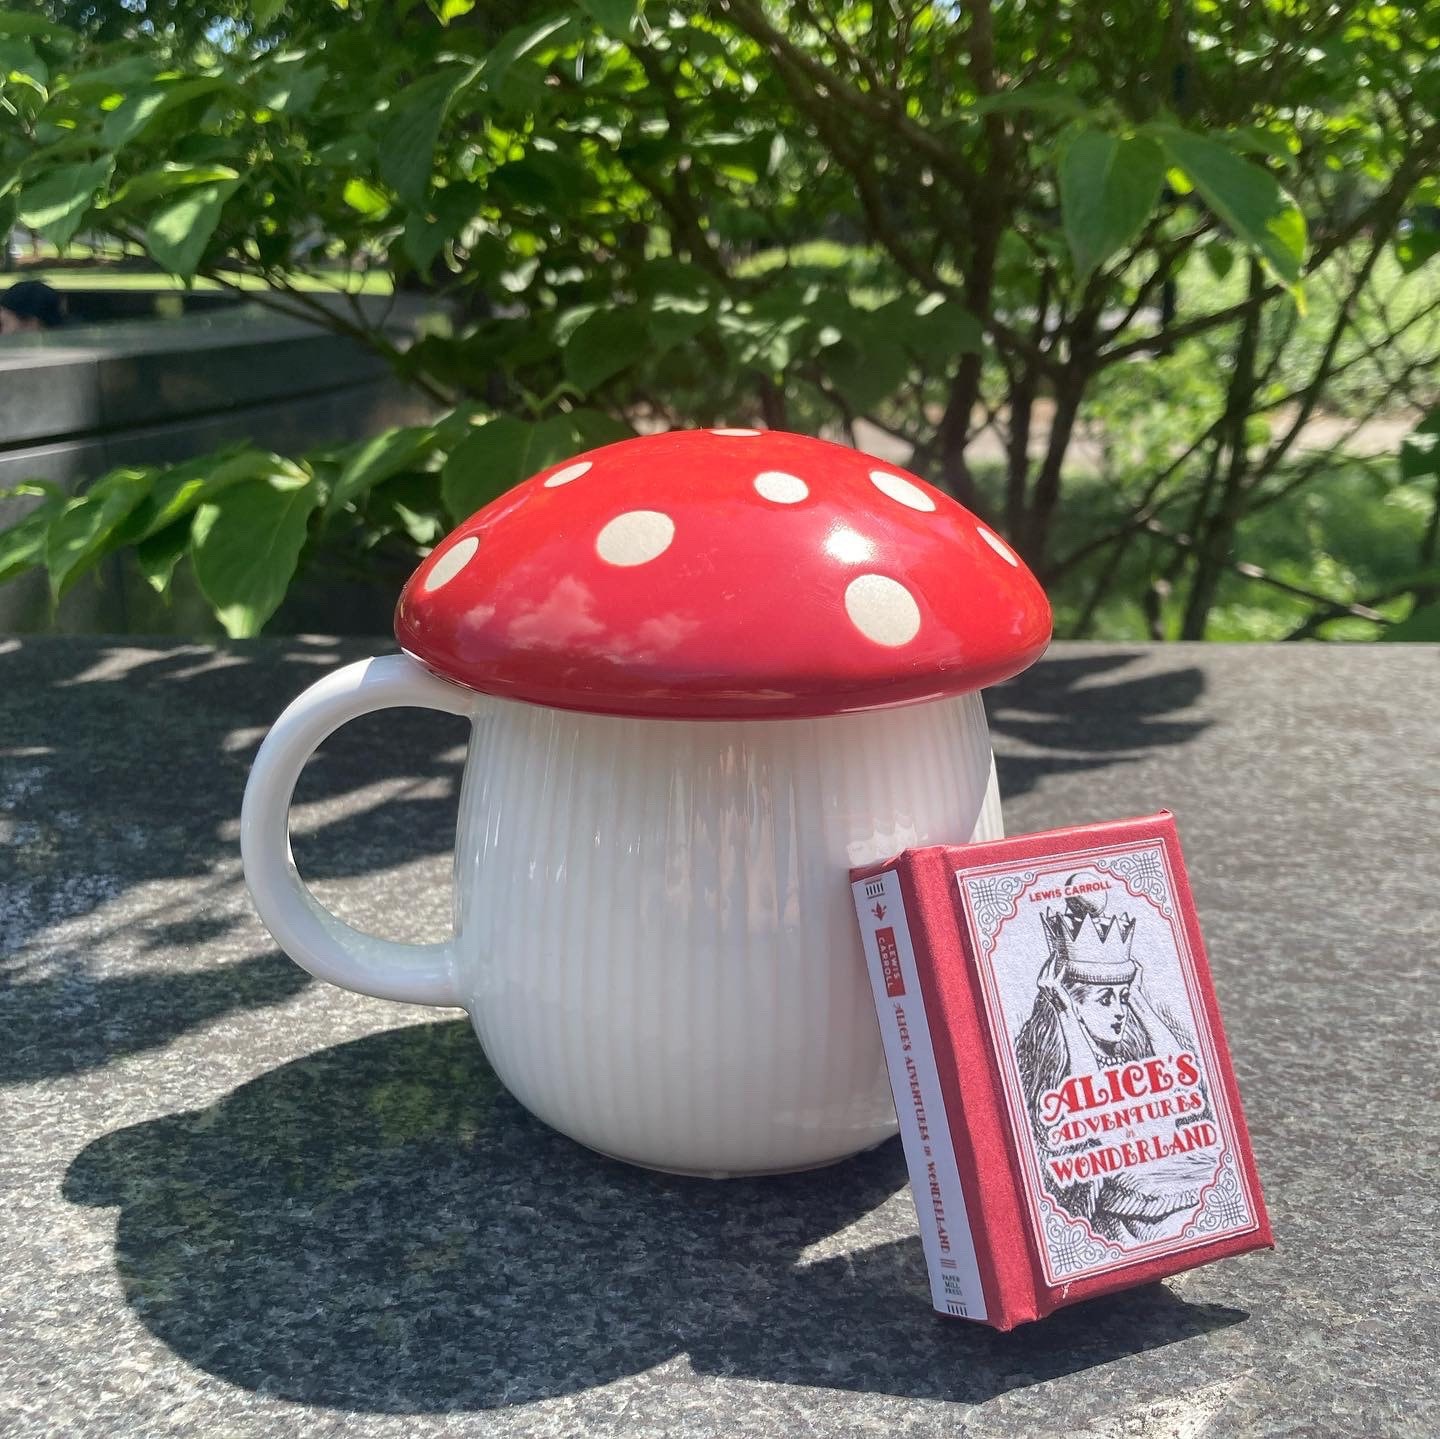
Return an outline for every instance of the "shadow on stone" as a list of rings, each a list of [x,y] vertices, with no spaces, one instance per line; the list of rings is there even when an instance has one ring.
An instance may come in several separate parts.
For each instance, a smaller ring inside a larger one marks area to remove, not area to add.
[[[373,651],[365,642],[258,641],[233,649],[193,646],[159,649],[97,641],[92,644],[34,642],[0,659],[0,732],[11,752],[0,751],[0,811],[11,826],[13,873],[0,896],[0,952],[16,952],[38,931],[88,913],[147,880],[208,879],[238,851],[234,830],[249,766],[262,735],[290,699],[332,667]],[[451,850],[467,726],[457,717],[407,710],[357,719],[327,741],[306,768],[295,793],[297,804],[336,812],[308,822],[294,843],[301,871],[314,880],[360,875]],[[991,727],[996,732],[1002,795],[1013,799],[1033,788],[1046,773],[1097,769],[1123,762],[1157,746],[1183,745],[1203,731],[1205,722],[1180,717],[1203,694],[1204,676],[1196,667],[1127,677],[1122,670],[1141,655],[1111,654],[1053,657],[986,695]],[[383,805],[344,812],[338,802],[357,790],[406,780]],[[116,685],[126,686],[124,726],[115,725]]]
[[[1033,789],[1045,775],[1097,770],[1128,762],[1147,750],[1186,744],[1204,732],[1209,722],[1182,716],[1203,697],[1205,676],[1197,666],[1187,666],[1155,674],[1126,675],[1120,672],[1144,653],[1112,653],[1049,657],[1020,676],[987,692],[986,707],[992,732],[999,737],[997,763],[1002,797],[1012,798]],[[1006,739],[1018,743],[1021,753],[1007,753]]]
[[[10,829],[9,872],[0,888],[0,954],[16,954],[40,931],[88,915],[147,882],[183,880],[203,885],[239,856],[235,830],[248,769],[264,733],[289,701],[331,668],[386,646],[352,642],[259,641],[231,650],[188,645],[159,650],[142,644],[35,640],[0,658],[0,816]],[[358,719],[324,744],[302,774],[295,801],[320,811],[295,841],[300,865],[313,878],[360,874],[451,850],[466,725],[454,716],[406,710]],[[409,783],[375,811],[341,813],[339,801],[359,789],[402,780]],[[222,917],[207,938],[221,933]]]
[[[37,980],[22,980],[0,973],[0,1013],[4,1016],[5,1042],[0,1054],[0,1084],[25,1083],[93,1070],[115,1059],[158,1048],[192,1030],[238,1011],[282,1003],[314,981],[282,954],[272,953],[210,969],[93,977],[81,971]]]
[[[1241,1311],[1188,1304],[1160,1286],[1096,1302],[1007,1336],[931,1314],[918,1239],[886,1243],[838,1257],[807,1260],[807,1248],[861,1220],[905,1184],[903,1157],[895,1142],[827,1171],[754,1181],[706,1182],[658,1175],[601,1159],[540,1125],[502,1091],[464,1021],[403,1028],[336,1047],[268,1072],[209,1108],[120,1130],[92,1143],[73,1161],[63,1192],[75,1204],[119,1207],[116,1262],[128,1301],[150,1329],[189,1363],[252,1391],[355,1411],[400,1413],[487,1409],[579,1392],[684,1355],[697,1373],[970,1402],[1236,1323]]]

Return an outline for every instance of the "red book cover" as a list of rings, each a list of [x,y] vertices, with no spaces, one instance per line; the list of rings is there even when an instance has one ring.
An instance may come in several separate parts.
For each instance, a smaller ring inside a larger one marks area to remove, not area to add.
[[[1273,1243],[1173,817],[1165,814],[967,845],[928,847],[852,872],[852,886],[883,1035],[936,1309],[1008,1329],[1067,1305]]]

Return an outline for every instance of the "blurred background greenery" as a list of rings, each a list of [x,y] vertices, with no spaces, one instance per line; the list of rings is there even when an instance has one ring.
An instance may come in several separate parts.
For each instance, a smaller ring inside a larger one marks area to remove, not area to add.
[[[1297,0],[954,3],[728,0],[688,6],[621,0],[546,5],[478,0],[47,0],[0,9],[0,233],[11,232],[10,268],[59,284],[210,287],[301,317],[379,355],[425,404],[425,422],[299,453],[273,454],[265,437],[177,465],[127,465],[75,489],[33,480],[11,489],[0,523],[0,580],[45,570],[55,597],[120,564],[198,627],[257,634],[299,585],[339,576],[388,600],[420,556],[454,523],[537,469],[595,444],[671,425],[752,424],[827,435],[909,466],[1007,533],[1051,591],[1061,636],[1119,639],[1440,639],[1440,461],[1436,366],[1440,358],[1440,8]],[[385,324],[385,303],[418,299],[422,318],[403,339]]]

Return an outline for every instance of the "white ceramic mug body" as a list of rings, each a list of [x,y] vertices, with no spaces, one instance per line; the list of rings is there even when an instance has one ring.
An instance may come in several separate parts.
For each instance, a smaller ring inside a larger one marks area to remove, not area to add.
[[[461,801],[456,864],[458,983],[486,1053],[509,1090],[537,1116],[586,1145],[631,1162],[681,1171],[747,1173],[819,1165],[876,1144],[896,1131],[895,1115],[848,884],[847,868],[919,843],[999,834],[998,807],[988,794],[992,762],[980,700],[972,696],[892,711],[814,720],[692,722],[611,718],[492,699],[478,710]]]
[[[896,1120],[848,884],[847,869],[918,844],[998,837],[1002,828],[988,736],[979,695],[825,719],[744,721],[636,720],[565,711],[475,695],[469,712],[474,724],[460,802],[455,865],[455,936],[449,947],[414,948],[435,976],[425,998],[464,1004],[496,1073],[519,1101],[545,1122],[595,1150],[644,1166],[703,1174],[757,1173],[819,1166],[872,1146],[895,1132]],[[402,997],[403,985],[345,973],[287,944],[286,922],[245,862],[262,917],[302,964],[354,988]],[[258,797],[250,849],[261,845]]]

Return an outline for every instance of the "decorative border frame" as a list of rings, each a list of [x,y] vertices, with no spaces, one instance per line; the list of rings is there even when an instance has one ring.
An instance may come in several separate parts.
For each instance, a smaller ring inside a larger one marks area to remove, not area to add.
[[[1172,857],[1164,840],[1145,840],[1057,852],[1038,864],[1032,855],[1023,870],[1006,860],[953,872],[979,978],[986,1020],[1006,1102],[1012,1151],[1016,1153],[1024,1196],[1045,1282],[1051,1288],[1258,1230],[1261,1213],[1241,1171],[1229,1092],[1222,1079],[1213,1032],[1186,926],[1177,912]],[[1132,897],[1146,901],[1172,934],[1212,1109],[1222,1140],[1212,1179],[1200,1190],[1194,1211],[1178,1235],[1127,1248],[1095,1232],[1087,1220],[1062,1209],[1045,1188],[1039,1150],[1032,1133],[1014,1051],[994,973],[993,954],[1002,928],[1018,916],[1020,898],[1033,883],[1053,872],[1064,873],[1084,864],[1117,877]]]

